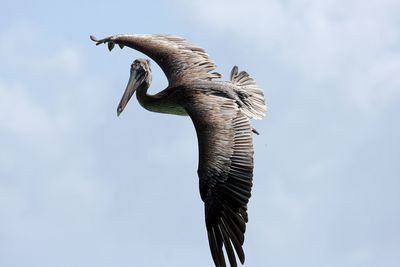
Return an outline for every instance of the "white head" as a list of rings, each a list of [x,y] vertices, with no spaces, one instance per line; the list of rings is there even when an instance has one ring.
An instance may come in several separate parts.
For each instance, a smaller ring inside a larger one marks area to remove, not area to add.
[[[127,86],[118,106],[117,111],[118,117],[122,113],[127,104],[134,93],[138,88],[146,88],[146,89],[150,86],[151,80],[151,74],[150,61],[146,59],[135,59],[131,65],[130,72],[130,77]]]

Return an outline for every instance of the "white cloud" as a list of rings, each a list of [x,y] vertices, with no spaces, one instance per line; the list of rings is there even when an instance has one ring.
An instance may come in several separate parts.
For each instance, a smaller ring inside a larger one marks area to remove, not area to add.
[[[350,252],[350,256],[354,263],[361,265],[367,264],[367,263],[372,261],[373,257],[373,252],[369,249],[371,248],[362,247],[360,247]]]
[[[399,75],[400,67],[400,54],[388,52],[387,54],[378,59],[374,64],[366,65],[364,68],[354,72],[354,76],[348,85],[354,89],[350,91],[356,104],[364,109],[374,109],[381,106],[386,103],[391,104],[400,97],[400,79]]]
[[[0,131],[9,131],[15,134],[27,137],[33,135],[37,136],[38,135],[48,134],[51,130],[50,119],[44,109],[30,99],[26,89],[20,86],[12,85],[6,85],[4,82],[0,81]]]
[[[73,74],[75,74],[79,73],[82,69],[81,55],[79,55],[78,51],[75,49],[71,47],[65,47],[61,48],[57,55],[53,58],[49,65],[53,67],[59,66],[62,68],[61,71]]]
[[[98,117],[93,118],[95,114],[101,115],[105,98],[104,87],[100,81],[91,80],[84,66],[84,58],[76,47],[68,43],[52,46],[49,38],[34,27],[23,23],[0,32],[6,42],[0,43],[0,57],[5,58],[0,68],[0,130],[1,135],[0,170],[2,194],[0,205],[0,210],[3,215],[0,224],[1,234],[9,238],[29,238],[37,239],[41,235],[64,235],[55,225],[61,225],[65,231],[77,231],[81,228],[89,228],[93,217],[100,216],[108,210],[109,192],[102,182],[94,166],[94,153],[87,137],[102,120]]]
[[[184,9],[186,14],[190,14],[197,22],[224,34],[232,34],[231,42],[241,41],[246,50],[250,47],[258,49],[250,54],[264,66],[271,62],[276,65],[274,69],[285,69],[295,74],[290,80],[294,82],[297,87],[308,86],[303,90],[323,90],[328,87],[361,108],[375,111],[400,95],[399,77],[393,75],[393,70],[398,69],[400,63],[398,55],[400,38],[398,34],[400,27],[400,23],[397,18],[400,5],[399,1],[371,1],[367,2],[354,0],[345,2],[339,1],[313,1],[309,0],[297,1],[256,1],[191,1],[184,4],[191,12]]]

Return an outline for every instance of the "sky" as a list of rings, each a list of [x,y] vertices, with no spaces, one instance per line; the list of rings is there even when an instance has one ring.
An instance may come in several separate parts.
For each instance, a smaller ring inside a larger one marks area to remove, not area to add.
[[[226,80],[233,65],[249,72],[266,94],[268,108],[266,119],[252,123],[261,134],[254,137],[255,156],[254,185],[249,205],[249,221],[245,239],[246,266],[301,267],[341,266],[345,267],[400,266],[400,123],[400,2],[395,0],[347,1],[288,0],[220,1],[72,1],[61,3],[50,1],[2,1],[0,13],[0,216],[0,266],[86,266],[213,266],[205,230],[203,204],[198,193],[197,160],[197,139],[190,118],[147,112],[133,99],[120,117],[116,117],[116,108],[128,80],[130,62],[145,55],[130,49],[108,51],[105,46],[96,46],[88,38],[92,34],[100,38],[119,33],[159,33],[179,35],[206,49]],[[167,81],[160,69],[153,63],[153,81],[150,91],[154,93],[167,87]]]

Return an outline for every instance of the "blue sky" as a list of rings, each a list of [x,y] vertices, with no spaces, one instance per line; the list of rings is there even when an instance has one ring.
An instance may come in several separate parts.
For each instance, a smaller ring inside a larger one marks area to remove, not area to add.
[[[127,82],[131,60],[144,56],[130,49],[109,51],[104,47],[96,47],[89,39],[90,34],[100,37],[118,33],[166,33],[179,35],[206,49],[218,66],[218,71],[227,77],[234,64],[251,73],[266,94],[269,110],[265,120],[254,122],[254,126],[262,135],[254,137],[255,153],[255,171],[253,195],[249,204],[249,221],[245,240],[246,266],[389,266],[400,265],[400,163],[400,26],[398,1],[321,1],[311,0],[289,1],[195,1],[148,1],[82,2],[56,3],[49,1],[4,1],[0,13],[0,246],[0,266],[212,266],[203,218],[203,206],[198,192],[196,135],[190,119],[146,112],[134,100],[119,118],[115,110]],[[155,63],[151,93],[166,88],[166,79]]]

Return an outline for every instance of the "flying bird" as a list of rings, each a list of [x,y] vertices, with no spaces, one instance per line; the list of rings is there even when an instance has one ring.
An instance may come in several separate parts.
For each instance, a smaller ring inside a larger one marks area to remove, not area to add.
[[[125,91],[118,105],[117,114],[120,115],[135,92],[140,105],[150,111],[161,113],[189,116],[193,122],[197,133],[199,157],[198,170],[200,195],[205,207],[205,220],[210,250],[215,266],[219,267],[226,266],[223,248],[232,267],[237,266],[236,256],[243,265],[245,256],[242,246],[244,242],[244,235],[248,221],[247,206],[251,194],[253,173],[253,153],[252,134],[258,132],[250,125],[250,119],[260,119],[264,116],[266,109],[264,94],[247,72],[238,70],[237,65],[232,68],[229,81],[222,81],[219,73],[213,72],[217,67],[211,60],[204,49],[191,44],[181,37],[166,35],[156,35],[122,34],[100,39],[90,36],[96,45],[107,44],[110,52],[116,43],[121,49],[125,46],[135,49],[147,55],[159,65],[168,79],[168,84],[167,88],[154,95],[147,94],[152,78],[152,74],[149,59],[135,59],[130,67],[130,77]]]

